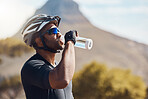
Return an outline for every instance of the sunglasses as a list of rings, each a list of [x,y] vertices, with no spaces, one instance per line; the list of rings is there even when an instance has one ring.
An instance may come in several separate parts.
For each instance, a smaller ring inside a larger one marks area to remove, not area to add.
[[[49,35],[54,34],[56,34],[60,32],[61,31],[57,28],[52,28],[48,30],[47,31],[47,32]]]

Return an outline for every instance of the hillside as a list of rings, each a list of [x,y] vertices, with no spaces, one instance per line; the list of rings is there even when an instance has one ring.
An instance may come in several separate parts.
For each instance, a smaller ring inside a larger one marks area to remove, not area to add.
[[[122,38],[106,31],[100,29],[92,25],[82,14],[79,10],[79,6],[73,1],[71,0],[49,0],[46,4],[35,12],[35,14],[44,13],[50,15],[57,15],[61,17],[62,19],[60,26],[61,31],[63,34],[68,31],[72,29],[73,30],[74,29],[78,31],[81,37],[87,37],[93,39],[94,45],[91,51],[76,48],[76,70],[78,70],[82,68],[83,64],[89,63],[90,61],[95,60],[106,64],[111,67],[115,66],[118,67],[127,68],[131,69],[134,73],[143,77],[147,84],[148,84],[148,77],[147,79],[148,71],[148,46],[143,44],[138,43],[124,38]],[[19,32],[14,36],[16,37],[20,37],[20,32]],[[57,58],[58,60],[60,55],[58,55]]]

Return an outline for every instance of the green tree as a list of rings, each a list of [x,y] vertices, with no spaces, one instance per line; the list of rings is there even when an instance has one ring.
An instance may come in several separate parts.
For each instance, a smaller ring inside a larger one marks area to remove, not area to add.
[[[8,77],[4,77],[0,83],[0,91],[3,90],[14,87],[20,87],[21,83],[21,79],[20,75],[13,75],[15,76]],[[0,77],[1,77],[1,76],[0,75]]]
[[[7,96],[7,99],[15,99],[15,97],[19,94],[22,89],[22,87],[20,75],[13,75],[15,76],[8,77],[4,77],[0,76],[1,80],[0,85],[0,99],[6,99]]]
[[[17,39],[13,38],[6,38],[8,39],[0,40],[0,47],[1,45],[0,50],[0,54],[4,54],[12,57],[16,56],[20,56],[25,53],[33,51],[33,48],[27,46],[21,41]]]
[[[116,69],[118,68],[111,69],[109,70],[104,64],[100,64],[96,62],[92,62],[92,63],[85,66],[85,68],[74,75],[73,82],[73,89],[74,97],[77,99],[144,99],[146,95],[146,86],[145,84],[140,77],[133,75],[130,70]]]

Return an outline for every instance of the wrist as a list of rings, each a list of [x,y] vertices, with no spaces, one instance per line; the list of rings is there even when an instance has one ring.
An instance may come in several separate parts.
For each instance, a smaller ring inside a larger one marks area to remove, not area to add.
[[[65,44],[64,51],[65,51],[69,49],[73,49],[74,48],[74,44],[73,41],[69,41]]]
[[[73,41],[69,41],[65,44],[72,45],[74,45],[74,42]]]

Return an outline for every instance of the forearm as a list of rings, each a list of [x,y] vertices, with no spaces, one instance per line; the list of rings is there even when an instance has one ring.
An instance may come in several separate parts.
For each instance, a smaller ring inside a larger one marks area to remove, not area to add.
[[[68,85],[70,81],[71,81],[74,74],[75,68],[75,55],[74,44],[70,41],[66,43],[64,50],[62,54],[62,58],[59,64],[52,72],[50,76],[52,75],[52,77],[50,78],[54,78],[50,80],[52,80],[53,83],[51,84],[54,84],[53,87],[58,88],[62,88],[67,86],[65,85]]]
[[[64,79],[67,80],[71,81],[75,70],[75,54],[74,45],[71,41],[67,43],[64,50],[62,55],[61,66],[58,66],[62,69],[63,67],[63,71],[61,71],[61,74],[63,74]]]

